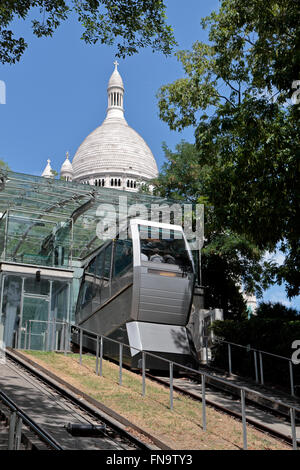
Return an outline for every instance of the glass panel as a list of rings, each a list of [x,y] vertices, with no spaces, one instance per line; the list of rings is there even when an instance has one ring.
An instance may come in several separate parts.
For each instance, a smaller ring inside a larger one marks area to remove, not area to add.
[[[131,267],[133,263],[132,242],[131,240],[117,240],[115,247],[114,271],[114,276],[118,276],[127,271],[129,267]]]
[[[69,317],[68,308],[69,303],[68,299],[69,293],[69,284],[65,282],[61,281],[52,281],[52,288],[51,311],[51,317],[59,321],[67,321]]]
[[[186,247],[182,232],[173,230],[166,230],[159,228],[139,225],[141,252],[141,261],[150,261],[154,263],[165,263],[179,266],[184,271],[192,272],[193,270],[192,263],[187,250]]]
[[[9,219],[10,225],[7,236],[7,246],[6,259],[35,265],[66,266],[73,260],[82,260],[98,248],[105,242],[97,237],[97,224],[101,221],[101,217],[97,215],[98,204],[111,204],[114,209],[118,207],[120,194],[116,191],[108,191],[104,188],[98,186],[95,193],[91,194],[91,187],[87,184],[51,179],[8,171],[4,187],[0,194],[0,212],[4,213],[9,207]],[[161,205],[172,205],[173,201],[137,192],[131,192],[126,195],[129,207],[133,204],[142,204],[149,209],[153,203]],[[0,251],[3,243],[5,224],[0,225]],[[128,179],[124,184],[130,188],[133,180]],[[115,216],[115,210],[111,210],[112,220]]]
[[[111,244],[106,247],[105,251],[103,276],[105,278],[109,278],[110,276],[111,262],[112,244]]]
[[[79,297],[77,310],[79,311],[79,316],[80,314],[79,320],[81,321],[92,313],[92,309],[93,289],[93,283],[86,280],[84,280],[81,285]]]
[[[6,219],[7,215],[6,214],[0,218],[0,256],[2,259],[2,255],[4,250],[5,237],[5,233]]]
[[[39,295],[48,295],[49,293],[50,288],[50,284],[49,280],[41,279],[38,281],[34,278],[30,277],[32,278],[25,278],[24,285],[24,292],[27,293]]]
[[[17,276],[5,276],[4,283],[3,296],[2,303],[1,322],[3,330],[3,340],[6,346],[10,347],[14,347],[18,328],[20,319],[20,308],[22,285],[22,281],[21,277]]]
[[[36,298],[24,296],[23,303],[22,329],[21,344],[21,348],[28,348],[38,350],[46,350],[50,347],[51,341],[49,334],[48,322],[49,302],[47,299]]]

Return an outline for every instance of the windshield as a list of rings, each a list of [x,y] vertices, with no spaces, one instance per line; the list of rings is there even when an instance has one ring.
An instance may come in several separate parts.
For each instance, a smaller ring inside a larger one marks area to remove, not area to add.
[[[176,265],[180,267],[184,271],[193,271],[192,263],[188,253],[182,231],[175,230],[168,230],[160,228],[141,225],[139,225],[139,229],[141,252],[141,261],[150,261],[154,263],[162,263]]]

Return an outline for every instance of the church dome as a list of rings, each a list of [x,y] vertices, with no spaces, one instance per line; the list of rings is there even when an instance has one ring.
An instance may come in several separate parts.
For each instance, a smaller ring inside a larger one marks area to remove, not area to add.
[[[156,162],[150,149],[142,137],[124,121],[105,120],[103,124],[93,131],[82,143],[74,156],[73,163],[74,179],[79,179],[98,174],[99,172],[110,173],[113,171],[118,172],[126,172],[141,178],[145,177],[149,179],[156,177],[158,173]]]
[[[117,69],[117,63],[115,63],[115,69],[112,74],[108,84],[108,102],[107,115],[102,125],[89,134],[79,147],[73,159],[72,165],[74,181],[83,181],[106,175],[108,179],[112,176],[118,175],[120,177],[132,177],[139,181],[146,181],[158,176],[157,164],[150,149],[142,137],[133,129],[128,125],[124,117],[123,99],[124,91],[123,81]]]

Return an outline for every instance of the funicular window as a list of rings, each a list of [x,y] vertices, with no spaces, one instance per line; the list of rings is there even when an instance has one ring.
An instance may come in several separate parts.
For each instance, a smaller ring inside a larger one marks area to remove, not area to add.
[[[141,252],[141,261],[149,261],[155,263],[162,263],[176,265],[180,267],[184,271],[192,272],[193,268],[191,260],[181,231],[173,230],[167,230],[160,227],[143,226],[139,225]]]
[[[96,256],[95,261],[95,275],[98,277],[102,277],[103,275],[103,264],[105,251],[103,250]]]
[[[117,240],[115,246],[114,269],[114,276],[117,276],[127,271],[131,267],[133,263],[132,240]]]
[[[92,274],[96,274],[96,263],[97,257],[95,257],[89,264],[86,270],[87,273]]]
[[[110,276],[111,263],[112,247],[112,243],[106,247],[104,255],[104,259],[103,276],[105,278],[109,278]]]

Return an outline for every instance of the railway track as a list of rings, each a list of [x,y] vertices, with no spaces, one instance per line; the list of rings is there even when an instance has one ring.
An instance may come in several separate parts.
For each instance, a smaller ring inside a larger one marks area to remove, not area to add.
[[[75,397],[59,387],[51,386],[49,391],[49,382],[39,374],[32,372],[30,365],[26,366],[22,360],[18,358],[16,352],[12,353],[8,353],[8,360],[10,365],[18,369],[19,374],[27,374],[38,383],[39,387],[46,388],[55,402],[59,397],[61,404],[72,410],[73,418],[72,423],[86,423],[97,426],[97,425],[106,424],[106,434],[98,438],[98,448],[104,449],[106,448],[118,450],[124,450],[153,449],[154,447],[143,442],[141,440],[128,435],[126,430],[124,434],[124,424],[118,431],[118,426],[114,419],[113,426],[109,419],[99,419],[99,412],[82,401],[81,397]],[[292,439],[289,422],[282,414],[251,401],[247,400],[246,414],[247,418],[247,423],[253,427],[287,443],[292,446]],[[240,400],[227,390],[221,390],[211,384],[206,384],[206,403],[210,406],[239,420],[243,420],[240,411]],[[196,400],[201,400],[201,384],[196,381],[195,376],[174,377],[173,385],[173,389]],[[168,377],[160,376],[147,373],[147,378],[163,385],[169,388],[169,381]],[[156,448],[167,449],[153,438],[152,443],[156,444]],[[81,445],[78,440],[84,441],[84,438],[75,438],[77,448]],[[92,441],[92,446],[97,445],[94,438],[88,438]],[[275,428],[270,425],[276,423]]]
[[[246,415],[248,424],[257,429],[267,434],[283,441],[292,446],[293,442],[291,432],[291,426],[288,417],[284,416],[282,412],[275,410],[251,400],[247,400]],[[240,411],[241,408],[240,399],[233,393],[228,390],[221,389],[219,385],[214,385],[210,383],[205,385],[206,398],[205,399],[207,404],[215,409],[242,421],[242,415]],[[202,386],[195,376],[191,374],[173,379],[173,389],[195,400],[202,401]],[[168,388],[170,385],[169,377],[156,375],[150,373],[146,373],[147,378]],[[297,420],[297,441],[299,447],[300,441],[300,431],[299,420]]]
[[[5,386],[0,382],[0,386],[19,407],[24,412],[61,446],[62,450],[108,450],[115,451],[124,450],[128,451],[153,449],[158,447],[152,446],[130,433],[123,424],[118,422],[88,404],[80,397],[63,390],[52,382],[51,384],[29,365],[27,366],[13,353],[8,352],[5,365],[1,365],[5,378]],[[75,435],[69,434],[72,427],[77,426]],[[88,430],[92,431],[91,436]],[[89,436],[85,435],[88,431]],[[97,437],[93,436],[96,432]]]
[[[253,427],[269,435],[281,440],[295,448],[295,435],[293,443],[293,433],[289,414],[288,405],[295,406],[300,409],[299,404],[292,401],[284,404],[281,399],[282,406],[280,406],[280,400],[276,396],[277,400],[275,407],[271,406],[272,397],[268,404],[268,397],[262,393],[245,388],[247,401],[246,414],[247,423]],[[240,397],[236,393],[236,387],[231,388],[229,379],[226,381],[229,386],[224,388],[225,380],[222,380],[223,384],[211,373],[207,369],[203,370],[207,375],[205,388],[206,390],[206,403],[215,409],[242,421],[241,404]],[[173,389],[196,400],[202,401],[202,388],[199,374],[193,373],[189,374],[185,373],[180,379],[173,380]],[[147,378],[169,388],[169,379],[165,376],[160,376],[152,373],[146,372]],[[296,412],[295,417],[295,421],[298,426],[295,430],[297,446],[300,447],[300,412]],[[140,375],[141,371],[134,369],[123,363],[122,367]],[[112,358],[104,357],[119,366],[119,361]],[[265,404],[260,403],[257,397],[262,398]],[[91,354],[91,351],[86,350],[86,353]],[[209,383],[206,382],[209,376]]]

